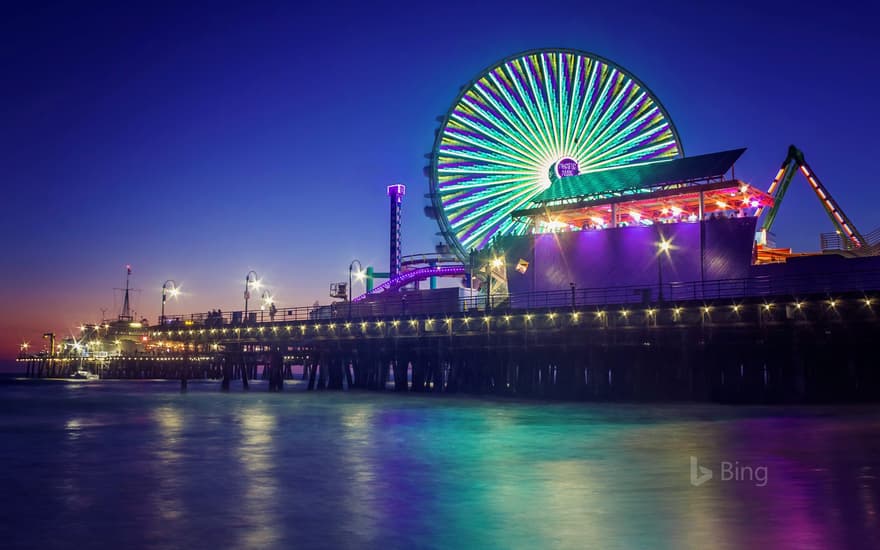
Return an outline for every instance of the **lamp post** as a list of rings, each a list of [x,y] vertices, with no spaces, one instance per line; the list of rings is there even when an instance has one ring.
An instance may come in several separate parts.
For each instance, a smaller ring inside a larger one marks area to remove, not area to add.
[[[165,322],[165,306],[167,295],[168,293],[173,297],[177,297],[179,291],[178,290],[176,282],[170,279],[164,282],[162,286],[162,299],[161,304],[160,325],[164,326]]]
[[[246,282],[244,294],[244,315],[243,322],[246,323],[248,316],[248,303],[250,296],[250,286],[253,284],[255,288],[259,289],[259,282],[258,275],[253,269],[247,273],[246,278]]]
[[[660,236],[660,239],[657,244],[658,248],[657,258],[658,260],[658,302],[663,302],[663,298],[662,263],[663,255],[668,256],[671,245],[669,241]]]
[[[267,305],[272,305],[274,300],[267,289],[262,292],[261,297],[262,302],[260,308],[261,311],[260,316],[260,322],[262,323],[264,320],[264,312]]]
[[[351,318],[352,308],[351,304],[352,302],[353,288],[352,283],[353,285],[352,277],[354,265],[357,264],[358,268],[358,278],[362,278],[363,267],[360,261],[355,259],[349,264],[349,285],[347,294],[348,306],[348,317]]]

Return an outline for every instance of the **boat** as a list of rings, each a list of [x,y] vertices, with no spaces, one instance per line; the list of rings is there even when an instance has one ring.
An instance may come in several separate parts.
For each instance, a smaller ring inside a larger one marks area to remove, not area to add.
[[[89,380],[99,380],[99,375],[91,373],[85,370],[80,369],[75,372],[71,377],[72,379]]]

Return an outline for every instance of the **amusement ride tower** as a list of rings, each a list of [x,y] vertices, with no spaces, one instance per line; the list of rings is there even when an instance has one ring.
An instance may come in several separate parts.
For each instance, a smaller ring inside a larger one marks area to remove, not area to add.
[[[387,187],[387,193],[390,199],[390,255],[389,278],[393,279],[400,274],[401,266],[401,213],[402,199],[405,194],[405,185],[401,184],[394,184]]]

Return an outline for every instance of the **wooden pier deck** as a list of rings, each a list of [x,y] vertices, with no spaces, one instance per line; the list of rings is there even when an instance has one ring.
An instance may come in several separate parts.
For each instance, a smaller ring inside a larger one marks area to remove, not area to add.
[[[178,350],[104,359],[99,367],[102,377],[139,378],[214,378],[226,389],[232,380],[266,376],[276,390],[293,374],[292,365],[301,365],[310,390],[356,388],[418,392],[449,392],[583,400],[675,400],[761,402],[876,400],[880,394],[880,368],[875,347],[880,339],[880,292],[837,292],[832,299],[827,293],[688,300],[658,303],[633,302],[587,306],[578,303],[512,310],[501,307],[436,315],[401,315],[399,309],[390,315],[362,318],[280,320],[232,325],[220,319],[151,328],[148,334],[155,347]],[[24,358],[29,375],[69,374],[79,359]]]

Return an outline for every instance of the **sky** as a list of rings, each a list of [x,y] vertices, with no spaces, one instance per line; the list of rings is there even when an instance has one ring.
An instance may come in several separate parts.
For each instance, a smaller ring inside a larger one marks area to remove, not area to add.
[[[462,86],[498,60],[518,52],[541,47],[567,47],[593,52],[620,64],[649,86],[673,119],[688,156],[746,146],[735,175],[766,190],[792,142],[801,148],[815,171],[863,233],[880,226],[880,191],[871,174],[880,124],[880,41],[871,4],[841,1],[815,9],[802,2],[698,2],[472,1],[462,2],[211,2],[26,2],[4,8],[0,23],[0,172],[3,200],[0,204],[0,358],[15,357],[23,340],[39,345],[42,332],[70,333],[79,324],[118,314],[126,263],[133,266],[133,305],[139,316],[158,318],[163,281],[173,278],[184,292],[178,301],[166,303],[166,314],[241,309],[245,274],[254,269],[282,305],[329,303],[329,283],[346,280],[351,259],[383,269],[388,263],[387,184],[407,184],[403,218],[403,253],[430,252],[439,240],[437,223],[423,216],[429,184],[423,173],[438,125]],[[833,229],[803,179],[796,179],[775,224],[778,243],[799,250],[817,250],[819,233]]]

